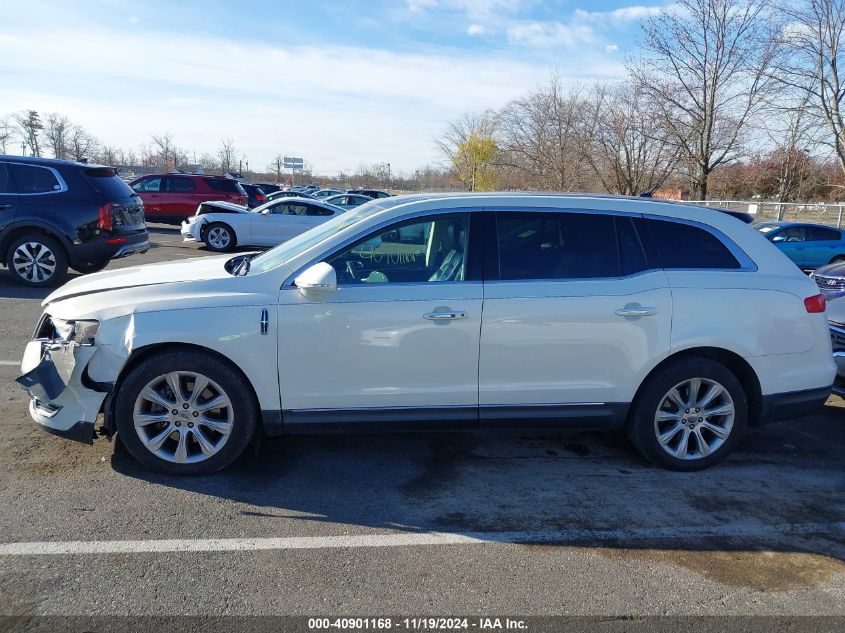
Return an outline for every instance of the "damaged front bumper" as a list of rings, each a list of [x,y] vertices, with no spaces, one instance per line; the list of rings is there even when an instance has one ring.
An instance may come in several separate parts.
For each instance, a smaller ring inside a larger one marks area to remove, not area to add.
[[[98,348],[94,345],[86,345],[75,342],[37,339],[27,344],[21,366],[22,374],[16,381],[26,390],[30,398],[29,412],[32,418],[47,432],[73,440],[89,444],[93,443],[97,416],[108,393],[108,387],[92,381],[87,375],[87,365]]]
[[[191,222],[187,220],[183,221],[180,229],[180,233],[184,242],[201,242],[201,229],[204,221],[198,218]]]

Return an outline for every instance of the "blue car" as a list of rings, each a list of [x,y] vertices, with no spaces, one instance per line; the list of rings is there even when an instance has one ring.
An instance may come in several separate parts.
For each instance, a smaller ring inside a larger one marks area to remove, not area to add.
[[[805,223],[771,221],[756,224],[755,228],[759,231],[802,269],[811,270],[830,263],[845,262],[845,239],[843,231],[829,226]]]

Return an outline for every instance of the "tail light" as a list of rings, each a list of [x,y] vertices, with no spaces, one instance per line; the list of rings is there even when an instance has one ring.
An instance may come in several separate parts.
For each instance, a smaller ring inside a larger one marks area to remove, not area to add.
[[[824,313],[826,306],[826,301],[824,295],[818,294],[804,299],[804,303],[807,313]]]
[[[113,217],[112,210],[115,205],[111,203],[106,203],[99,207],[98,220],[98,228],[103,231],[111,231],[113,228]]]
[[[261,194],[257,194],[256,197],[257,202],[263,203],[264,201],[265,203],[265,195]]]

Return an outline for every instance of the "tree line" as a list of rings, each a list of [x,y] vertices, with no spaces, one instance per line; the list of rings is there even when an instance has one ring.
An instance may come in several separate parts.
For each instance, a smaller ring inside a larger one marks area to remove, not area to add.
[[[456,178],[469,190],[514,189],[606,192],[631,196],[666,189],[688,190],[690,198],[758,196],[782,201],[845,198],[845,114],[842,108],[845,95],[845,0],[802,0],[792,3],[776,3],[770,0],[681,0],[642,22],[638,51],[626,60],[626,79],[614,84],[564,86],[557,75],[502,108],[467,114],[450,123],[436,142]]]

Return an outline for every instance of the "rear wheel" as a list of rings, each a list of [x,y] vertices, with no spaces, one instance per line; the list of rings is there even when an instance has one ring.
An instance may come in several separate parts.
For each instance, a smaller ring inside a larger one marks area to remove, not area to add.
[[[258,413],[248,382],[227,363],[210,354],[192,351],[176,351],[156,354],[144,360],[131,370],[119,388],[115,405],[115,424],[122,442],[133,457],[150,469],[174,475],[195,475],[213,473],[232,463],[245,449],[255,432]]]
[[[25,285],[36,287],[55,286],[63,282],[67,275],[68,265],[67,257],[63,248],[56,240],[41,234],[29,234],[18,239],[11,244],[6,254],[6,263],[15,280]]]
[[[205,229],[203,241],[210,250],[217,252],[229,252],[236,246],[236,237],[234,232],[231,227],[223,223],[216,222],[211,224]]]
[[[681,471],[692,471],[704,469],[724,459],[732,450],[746,429],[748,406],[747,397],[741,383],[729,369],[720,363],[702,356],[676,360],[653,375],[643,387],[633,406],[627,429],[630,438],[637,449],[649,460],[669,469]]]

